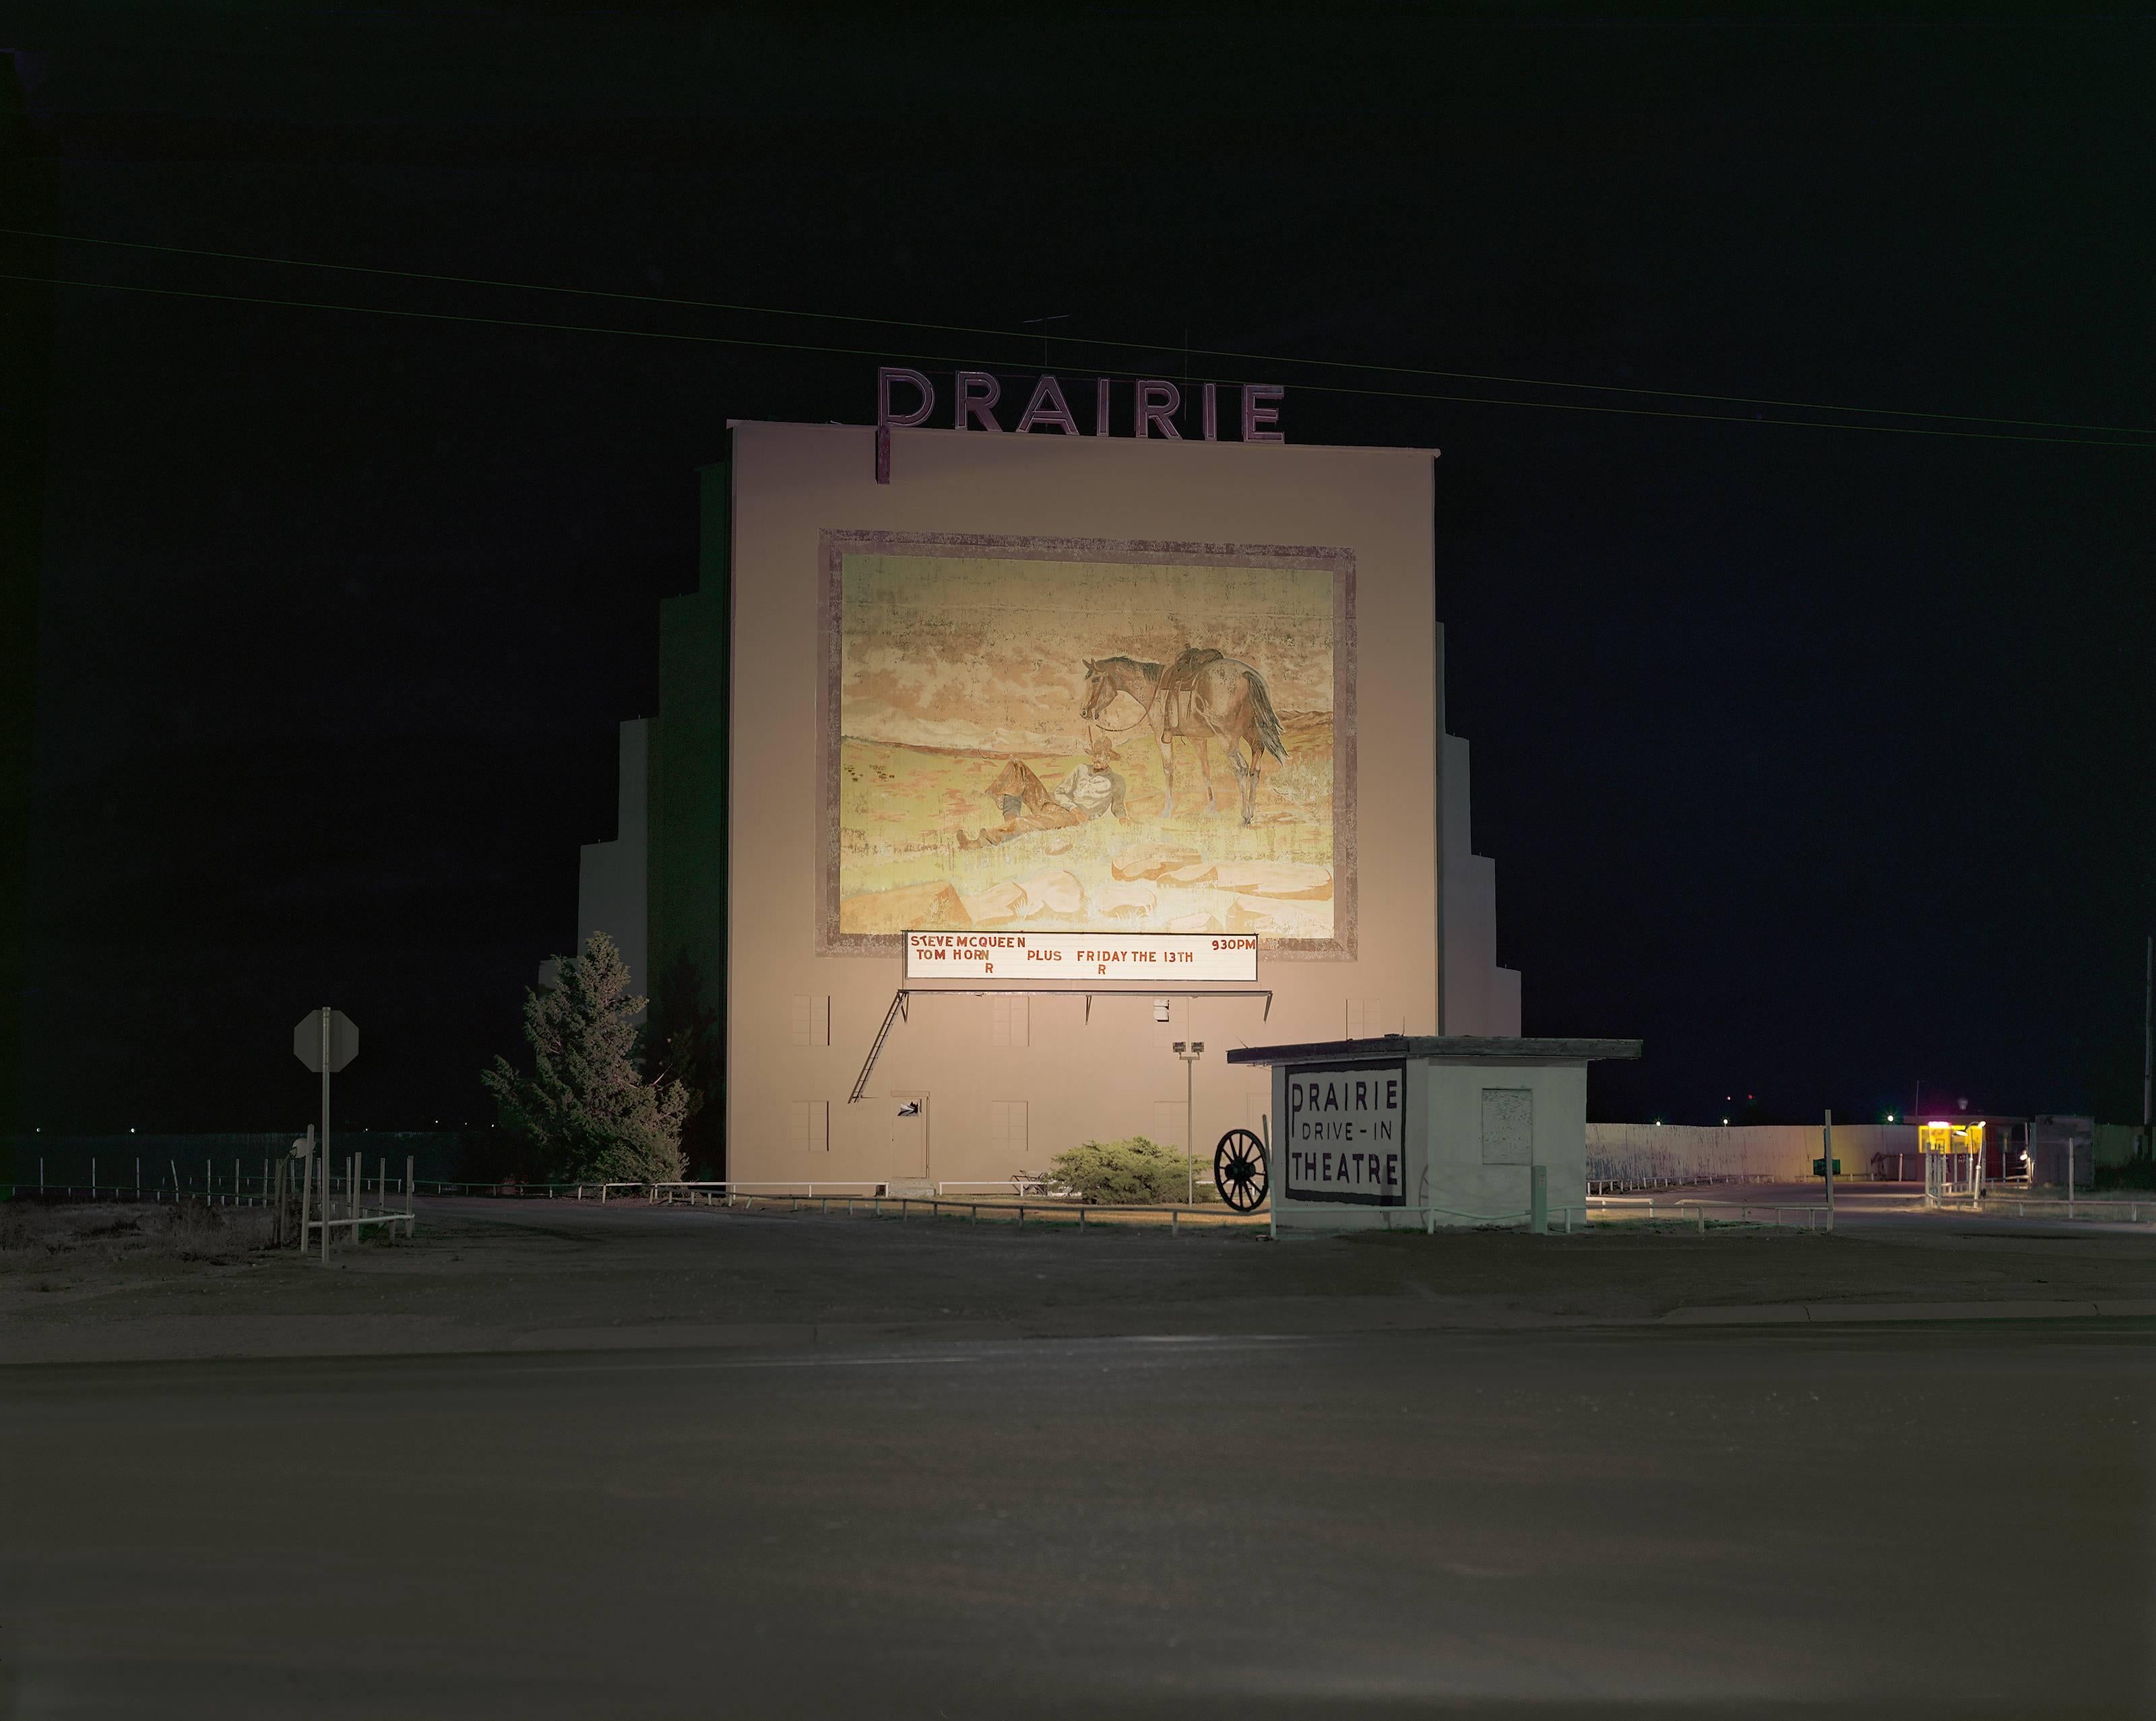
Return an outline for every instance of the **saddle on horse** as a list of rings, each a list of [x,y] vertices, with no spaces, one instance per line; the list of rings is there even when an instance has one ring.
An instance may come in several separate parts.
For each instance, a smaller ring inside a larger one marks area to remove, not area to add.
[[[1211,664],[1224,660],[1225,653],[1214,648],[1186,647],[1161,676],[1158,694],[1163,702],[1162,732],[1166,735],[1182,732],[1195,695],[1194,686],[1199,673]]]

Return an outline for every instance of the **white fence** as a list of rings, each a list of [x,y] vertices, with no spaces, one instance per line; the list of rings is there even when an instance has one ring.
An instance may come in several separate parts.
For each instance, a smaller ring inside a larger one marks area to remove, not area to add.
[[[1767,1215],[1766,1223],[1777,1227],[1785,1225],[1831,1231],[1834,1228],[1834,1210],[1824,1203],[1780,1204],[1737,1200],[1661,1198],[1659,1212],[1656,1197],[1589,1197],[1589,1215],[1606,1220],[1674,1218],[1679,1220],[1691,1220],[1702,1234],[1707,1224],[1709,1207],[1723,1215],[1717,1222],[1755,1223],[1754,1215]],[[1794,1214],[1800,1217],[1785,1220],[1783,1215]]]
[[[1709,1181],[1794,1182],[1808,1179],[1822,1150],[1820,1124],[1727,1126],[1589,1123],[1586,1127],[1586,1174],[1591,1184],[1614,1189],[1667,1186]],[[1886,1155],[1890,1169],[1897,1156],[1906,1154],[1912,1165],[1918,1152],[1914,1125],[1835,1124],[1833,1133],[1835,1155],[1844,1177],[1868,1178],[1873,1174],[1875,1156]]]

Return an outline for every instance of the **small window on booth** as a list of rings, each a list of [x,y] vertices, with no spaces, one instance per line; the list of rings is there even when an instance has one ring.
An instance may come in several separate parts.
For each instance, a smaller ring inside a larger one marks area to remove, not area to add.
[[[1481,1092],[1481,1160],[1486,1165],[1531,1165],[1533,1162],[1532,1090],[1486,1087]]]

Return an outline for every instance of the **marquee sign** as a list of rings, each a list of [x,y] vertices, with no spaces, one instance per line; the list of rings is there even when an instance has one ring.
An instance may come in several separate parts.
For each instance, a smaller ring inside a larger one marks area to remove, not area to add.
[[[1122,981],[1157,985],[1165,982],[1255,982],[1258,940],[1255,935],[916,931],[906,933],[905,979],[911,980],[968,980],[1019,986],[1046,983]]]
[[[1275,1158],[1285,1153],[1286,1194],[1291,1200],[1404,1206],[1404,1061],[1287,1067],[1281,1141]]]
[[[957,429],[1026,434],[1042,429],[1072,437],[1084,434],[1060,380],[1049,373],[1038,378],[1017,420],[1008,427],[998,416],[1003,384],[990,371],[958,370],[952,378],[952,426]],[[903,367],[880,367],[877,374],[875,475],[877,483],[891,482],[891,429],[926,424],[936,409],[938,392],[927,374]],[[1176,419],[1185,405],[1181,388],[1166,378],[1139,378],[1129,384],[1129,434],[1136,439],[1183,439]],[[1229,385],[1240,392],[1240,439],[1245,443],[1282,443],[1286,438],[1278,426],[1285,389],[1277,384]],[[1201,440],[1220,440],[1219,384],[1209,382],[1200,384],[1197,428]],[[1092,436],[1110,436],[1114,401],[1111,378],[1092,378]],[[894,385],[911,391],[913,398],[903,411],[894,403]]]

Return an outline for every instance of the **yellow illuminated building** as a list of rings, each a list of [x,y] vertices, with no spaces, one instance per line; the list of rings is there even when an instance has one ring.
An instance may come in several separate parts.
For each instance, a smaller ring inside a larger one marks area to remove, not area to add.
[[[1934,1120],[1918,1124],[1918,1144],[1925,1169],[1926,1194],[1928,1199],[1981,1196],[1985,1168],[1984,1123],[1979,1119],[1960,1123]]]
[[[1968,1123],[1929,1122],[1918,1125],[1919,1152],[1929,1154],[1982,1154],[1984,1150],[1984,1123],[1979,1120]]]

